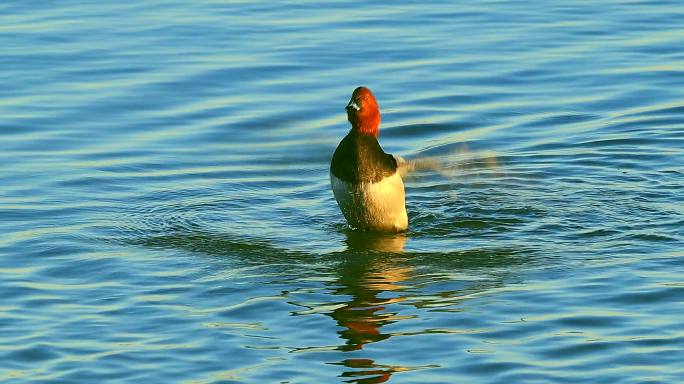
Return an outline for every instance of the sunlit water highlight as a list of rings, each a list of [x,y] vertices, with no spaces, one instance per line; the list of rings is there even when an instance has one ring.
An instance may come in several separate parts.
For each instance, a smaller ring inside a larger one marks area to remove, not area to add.
[[[684,201],[684,6],[675,1],[523,2],[482,1],[421,3],[300,2],[152,1],[141,3],[7,1],[0,4],[0,68],[4,79],[0,104],[0,382],[119,382],[448,383],[678,383],[684,381]],[[330,155],[348,128],[343,108],[353,88],[363,84],[372,88],[382,108],[381,141],[385,149],[417,163],[406,179],[410,231],[385,237],[348,230],[330,192],[328,173]]]

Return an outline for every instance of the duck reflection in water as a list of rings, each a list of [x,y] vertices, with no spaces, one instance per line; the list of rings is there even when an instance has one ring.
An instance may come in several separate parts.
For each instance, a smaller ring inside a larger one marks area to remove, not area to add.
[[[407,238],[405,233],[385,234],[351,231],[346,232],[348,249],[338,271],[339,278],[335,283],[335,295],[351,296],[351,300],[329,314],[344,329],[338,332],[340,336],[346,343],[338,349],[345,351],[361,350],[367,344],[388,339],[392,335],[381,332],[383,326],[411,317],[400,316],[391,307],[405,299],[398,293],[405,287],[400,283],[409,278],[412,270],[406,263],[406,258],[401,255]],[[394,372],[408,370],[404,367],[376,364],[372,359],[352,358],[336,363],[355,370],[342,373],[342,377],[354,377],[347,382],[362,383],[379,383],[386,382]]]
[[[407,236],[405,232],[393,233],[388,233],[368,232],[352,230],[349,229],[345,231],[346,239],[346,243],[348,247],[348,252],[358,252],[377,253],[381,252],[396,253],[403,253],[405,244],[407,240]]]

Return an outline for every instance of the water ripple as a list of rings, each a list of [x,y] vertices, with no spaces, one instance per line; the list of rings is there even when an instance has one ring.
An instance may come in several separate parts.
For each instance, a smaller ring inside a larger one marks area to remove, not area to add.
[[[684,137],[682,5],[675,1],[561,2],[540,6],[526,2],[466,1],[455,8],[447,2],[412,4],[316,2],[259,3],[218,1],[110,4],[85,0],[36,8],[20,2],[2,2],[0,68],[7,79],[0,93],[0,297],[0,381],[97,382],[109,381],[238,382],[538,382],[581,383],[682,382],[684,331],[681,322],[684,283],[681,278],[684,213],[681,202]],[[410,231],[393,235],[359,233],[347,227],[328,188],[330,154],[348,129],[343,105],[357,85],[371,86],[381,103],[383,120],[380,137],[384,149],[410,159],[416,167],[406,178]]]

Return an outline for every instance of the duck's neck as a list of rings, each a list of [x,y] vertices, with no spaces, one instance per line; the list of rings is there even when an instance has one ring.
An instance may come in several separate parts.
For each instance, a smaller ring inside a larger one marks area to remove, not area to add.
[[[378,113],[377,115],[359,120],[355,119],[350,119],[352,126],[352,130],[353,130],[359,133],[373,136],[377,138],[379,134],[380,116]]]

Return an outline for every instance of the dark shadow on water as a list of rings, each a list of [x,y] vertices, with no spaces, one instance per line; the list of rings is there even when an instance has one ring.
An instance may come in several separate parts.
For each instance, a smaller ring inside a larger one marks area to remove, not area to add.
[[[473,296],[505,285],[512,275],[526,264],[534,263],[534,252],[508,249],[487,249],[441,252],[405,252],[404,247],[411,234],[387,234],[367,233],[343,229],[347,250],[323,255],[278,249],[266,241],[239,240],[227,235],[200,232],[196,230],[166,234],[138,240],[137,244],[149,247],[186,250],[218,257],[238,258],[240,263],[268,265],[276,264],[282,268],[279,273],[287,275],[288,281],[296,282],[296,278],[323,272],[333,278],[324,282],[324,292],[334,298],[344,298],[344,301],[323,303],[318,305],[334,306],[335,310],[323,312],[343,328],[337,332],[342,344],[332,348],[340,351],[360,353],[367,345],[403,335],[395,332],[386,332],[382,329],[388,325],[415,318],[415,314],[402,314],[407,307],[423,310],[443,309],[457,313],[461,302]],[[348,369],[339,375],[348,383],[380,383],[389,381],[394,373],[412,370],[432,368],[436,366],[402,366],[382,364],[373,359],[350,358],[328,364],[344,366]],[[424,293],[421,287],[436,282],[454,282],[453,273],[463,273],[487,278],[464,281],[455,281],[457,289],[441,292]],[[304,308],[313,309],[309,303],[290,302]],[[291,315],[303,315],[298,311],[293,311]],[[430,329],[417,332],[434,333]],[[311,345],[312,350],[319,348]]]

